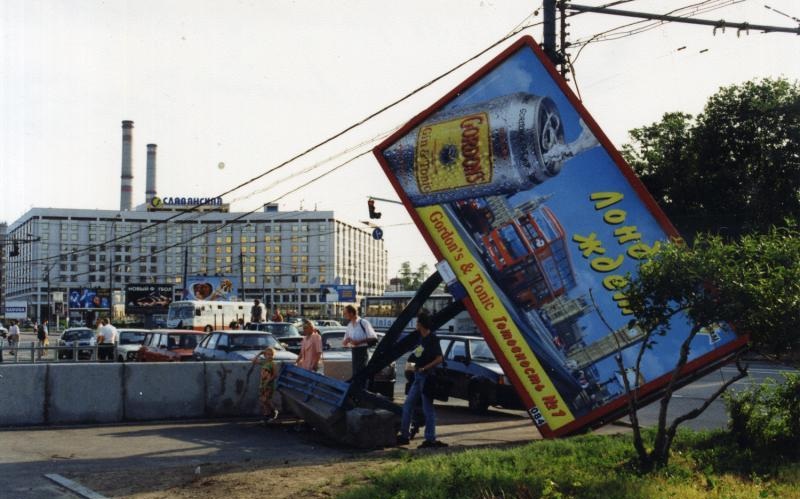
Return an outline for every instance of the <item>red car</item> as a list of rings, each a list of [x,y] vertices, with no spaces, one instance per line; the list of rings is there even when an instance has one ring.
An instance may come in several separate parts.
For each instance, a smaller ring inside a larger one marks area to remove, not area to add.
[[[194,349],[206,333],[196,331],[163,329],[165,330],[154,330],[146,335],[142,345],[137,354],[137,361],[142,362],[168,362],[193,360],[193,353]]]

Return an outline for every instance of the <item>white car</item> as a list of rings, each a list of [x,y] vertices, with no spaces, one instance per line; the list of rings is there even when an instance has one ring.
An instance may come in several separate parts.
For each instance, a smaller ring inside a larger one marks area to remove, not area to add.
[[[150,332],[149,330],[141,329],[131,329],[126,328],[118,330],[117,361],[121,362],[132,361],[136,361],[137,352],[141,347],[146,334]]]

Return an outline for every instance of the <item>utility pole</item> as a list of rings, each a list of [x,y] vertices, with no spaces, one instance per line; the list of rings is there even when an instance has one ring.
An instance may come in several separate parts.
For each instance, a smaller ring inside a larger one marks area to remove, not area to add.
[[[187,294],[188,264],[188,242],[184,247],[184,253],[183,272],[182,285],[181,300],[184,300]]]
[[[243,253],[243,249],[240,242],[239,264],[240,270],[240,300],[245,302],[244,281],[244,276]]]
[[[559,57],[556,48],[555,25],[555,16],[557,0],[544,0],[543,5],[543,42],[542,46],[543,50],[553,64],[558,66],[559,62]]]
[[[565,79],[570,70],[567,64],[567,54],[566,50],[569,45],[567,41],[567,36],[568,34],[566,30],[569,25],[566,21],[567,18],[566,13],[566,0],[559,0],[558,5],[560,20],[560,40],[558,58],[559,56],[560,73]]]

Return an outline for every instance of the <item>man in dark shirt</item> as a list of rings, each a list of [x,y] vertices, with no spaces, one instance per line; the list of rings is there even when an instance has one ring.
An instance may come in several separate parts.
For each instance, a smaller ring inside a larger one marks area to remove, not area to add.
[[[432,397],[424,394],[424,387],[426,382],[432,375],[433,369],[443,361],[443,357],[438,337],[431,330],[431,319],[429,313],[424,310],[418,314],[416,328],[422,338],[420,344],[415,351],[416,358],[414,378],[403,407],[400,436],[398,438],[398,444],[405,445],[409,443],[409,430],[412,416],[414,409],[421,398],[425,422],[425,440],[419,448],[436,447],[444,447],[448,445],[435,439],[435,415]]]

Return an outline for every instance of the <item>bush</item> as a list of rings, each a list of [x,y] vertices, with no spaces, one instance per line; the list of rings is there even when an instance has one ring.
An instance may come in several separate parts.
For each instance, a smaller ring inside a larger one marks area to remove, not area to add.
[[[725,399],[730,419],[729,427],[740,446],[779,453],[786,456],[800,456],[800,375],[785,373],[783,384],[768,378],[764,383],[740,393],[726,394]]]

